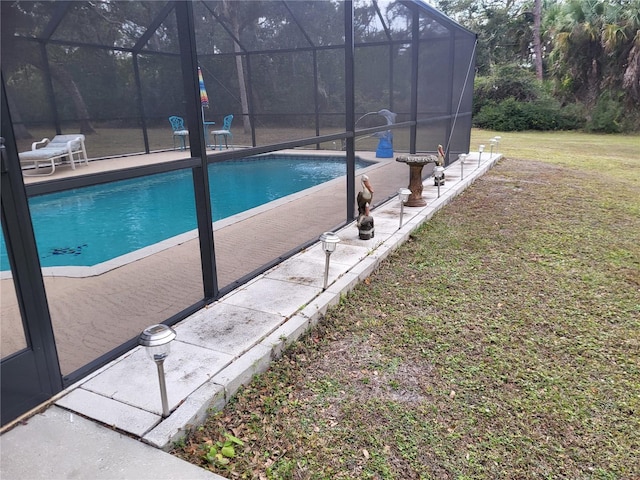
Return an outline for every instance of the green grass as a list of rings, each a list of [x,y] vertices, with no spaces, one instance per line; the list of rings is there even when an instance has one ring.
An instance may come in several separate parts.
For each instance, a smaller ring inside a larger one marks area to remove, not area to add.
[[[522,479],[526,478],[631,479],[640,477],[640,165],[638,137],[602,136],[572,133],[504,133],[500,147],[506,158],[420,229],[365,282],[326,315],[321,324],[234,398],[224,411],[214,414],[172,453],[230,478],[317,479],[349,478],[368,479]],[[245,442],[227,466],[215,466],[202,459],[208,445],[222,440],[230,433]],[[473,131],[472,143],[486,143],[497,132]]]
[[[609,170],[608,176],[637,181],[640,177],[640,135],[612,135],[590,134],[575,131],[555,132],[498,132],[473,129],[471,137],[471,150],[477,151],[479,144],[483,143],[489,150],[489,139],[497,135],[502,137],[499,147],[500,152],[506,152],[509,158],[522,159],[533,159],[567,167],[575,167],[583,170],[594,171]]]

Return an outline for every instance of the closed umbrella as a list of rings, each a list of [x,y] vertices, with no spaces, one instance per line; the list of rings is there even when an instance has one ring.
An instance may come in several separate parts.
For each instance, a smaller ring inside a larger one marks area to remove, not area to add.
[[[209,102],[208,97],[203,78],[202,72],[200,67],[198,67],[199,90],[200,90],[201,105],[203,120],[204,122],[204,107],[209,107]]]
[[[209,145],[208,139],[207,122],[205,122],[205,118],[204,109],[205,107],[209,108],[209,102],[207,93],[203,78],[202,72],[200,67],[198,67],[198,71],[199,87],[201,103],[202,121],[203,121],[204,129],[206,144]]]

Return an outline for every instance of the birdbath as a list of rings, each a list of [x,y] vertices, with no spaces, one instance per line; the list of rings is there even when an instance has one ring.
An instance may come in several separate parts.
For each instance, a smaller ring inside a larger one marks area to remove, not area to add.
[[[426,155],[424,156],[402,156],[396,157],[396,161],[406,163],[410,167],[409,189],[411,192],[409,198],[405,203],[406,206],[414,207],[415,206],[426,206],[427,202],[422,197],[423,186],[422,179],[422,170],[425,165],[429,163],[438,164],[438,157],[435,155]]]

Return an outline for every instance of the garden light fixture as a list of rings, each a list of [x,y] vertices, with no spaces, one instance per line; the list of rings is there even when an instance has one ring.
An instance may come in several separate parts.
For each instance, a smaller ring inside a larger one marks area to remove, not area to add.
[[[436,166],[434,169],[434,174],[435,184],[437,185],[438,191],[438,199],[440,196],[440,187],[443,183],[444,185],[445,168],[442,166]]]
[[[495,136],[494,138],[496,141],[496,154],[500,153],[498,151],[498,146],[501,140],[501,136]]]
[[[490,158],[492,157],[493,153],[494,146],[498,145],[497,144],[497,141],[495,137],[491,139],[490,140]],[[496,148],[496,152],[497,154],[497,150]]]
[[[397,191],[400,204],[400,213],[399,230],[402,226],[403,222],[403,214],[404,204],[408,199],[412,191],[407,188],[401,188]]]
[[[486,145],[483,144],[479,145],[479,151],[478,164],[478,168],[479,168],[483,151],[484,151],[485,146]]]
[[[165,377],[163,364],[170,352],[170,344],[176,337],[176,332],[171,328],[162,324],[157,324],[146,328],[140,335],[138,339],[139,345],[144,346],[150,359],[156,363],[158,374],[163,412],[161,417],[165,418],[168,417],[170,413],[168,405]]]
[[[461,180],[463,180],[464,176],[464,162],[469,154],[459,154],[460,167],[461,175]]]
[[[326,257],[325,264],[324,283],[323,290],[326,290],[328,282],[328,276],[330,256],[335,250],[337,245],[340,241],[340,239],[335,233],[331,232],[324,232],[320,237],[320,242],[321,240],[323,250],[325,251]]]

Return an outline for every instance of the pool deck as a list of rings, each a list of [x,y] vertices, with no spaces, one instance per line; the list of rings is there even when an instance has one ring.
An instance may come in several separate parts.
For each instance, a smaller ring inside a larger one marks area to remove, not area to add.
[[[477,152],[472,152],[464,164],[464,179],[460,178],[461,166],[458,160],[446,168],[446,184],[440,187],[440,197],[431,177],[424,181],[423,198],[428,202],[426,207],[404,207],[403,226],[399,228],[400,207],[396,198],[385,202],[372,212],[375,222],[375,238],[361,241],[354,223],[336,231],[341,240],[330,259],[327,290],[323,289],[325,255],[318,243],[286,260],[176,325],[177,338],[172,344],[172,352],[165,363],[170,415],[163,419],[156,368],[141,347],[136,347],[58,395],[35,415],[18,422],[0,437],[1,477],[14,479],[57,478],[221,478],[162,452],[191,428],[202,422],[210,410],[222,408],[240,386],[249,382],[254,375],[265,370],[284,349],[320,321],[328,309],[372,273],[389,254],[408,239],[411,233],[491,168],[501,158],[502,154],[484,155],[480,164]],[[372,180],[377,196],[383,182],[391,182],[386,171],[380,169],[380,178]],[[393,161],[398,170],[401,185],[408,183],[408,167]],[[258,226],[268,240],[272,236],[263,223]],[[287,210],[295,208],[293,204],[286,204]],[[391,190],[398,190],[395,181]]]

